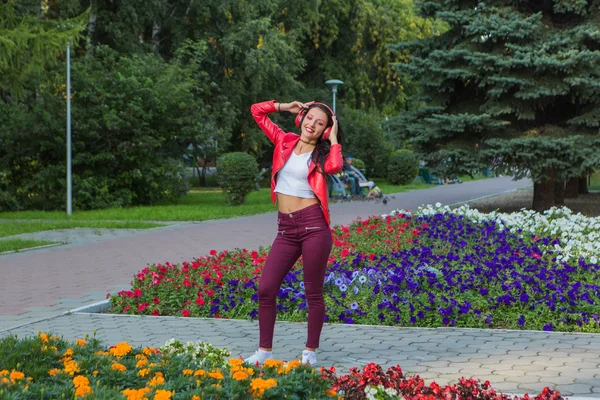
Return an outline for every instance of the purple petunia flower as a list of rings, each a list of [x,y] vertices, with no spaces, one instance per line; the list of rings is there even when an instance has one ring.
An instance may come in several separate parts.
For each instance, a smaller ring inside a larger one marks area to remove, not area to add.
[[[348,324],[353,324],[354,322],[352,318],[349,317],[345,319],[345,323]]]
[[[359,306],[357,302],[353,302],[350,307],[351,307],[352,310],[355,310],[359,308]]]
[[[551,322],[550,322],[545,325],[544,324],[543,331],[553,331],[553,326]]]
[[[347,290],[347,286],[344,284],[343,284],[339,286],[339,288],[341,292],[345,292]]]
[[[519,326],[523,327],[525,323],[525,318],[522,314],[518,319],[517,322]]]
[[[529,295],[528,297],[527,293],[522,293],[520,296],[520,301],[524,303],[527,303],[529,300]]]

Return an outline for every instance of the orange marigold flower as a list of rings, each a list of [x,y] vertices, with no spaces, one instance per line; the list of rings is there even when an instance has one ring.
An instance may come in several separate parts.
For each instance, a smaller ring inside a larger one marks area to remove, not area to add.
[[[148,364],[148,360],[144,357],[145,358],[139,359],[139,360],[136,364],[136,368],[141,368],[147,365]]]
[[[266,359],[263,365],[265,367],[272,367],[277,368],[283,365],[283,362],[278,360],[270,359]]]
[[[152,367],[150,368],[155,367],[158,365],[155,363],[150,363],[149,362],[148,367]]]
[[[235,371],[233,375],[233,379],[238,380],[238,381],[247,379],[250,376],[244,371]]]
[[[97,376],[98,372],[98,370],[95,370],[91,373],[95,376]]]
[[[126,342],[120,342],[115,346],[110,348],[109,351],[110,354],[116,357],[121,357],[126,355],[130,352],[132,351],[132,347]]]
[[[251,381],[249,390],[250,394],[256,397],[261,398],[266,390],[273,387],[277,386],[277,381],[274,379],[268,379],[256,378]]]
[[[138,371],[138,375],[142,377],[144,377],[148,375],[150,371],[150,369],[148,368],[144,368],[146,369],[142,369]]]
[[[85,346],[86,344],[86,340],[83,339],[79,339],[75,341],[75,344],[79,346]]]
[[[11,381],[7,378],[4,378],[4,377],[0,380],[0,384],[9,384],[10,382]]]
[[[155,391],[154,400],[170,400],[173,394],[173,392],[166,390],[158,390],[156,392]]]
[[[56,368],[54,368],[50,370],[49,373],[50,376],[56,376],[59,372],[60,374],[61,370]]]
[[[158,373],[148,382],[148,386],[152,386],[151,387],[160,385],[164,383],[164,379],[162,375],[158,375]]]
[[[206,371],[201,369],[194,371],[194,376],[198,377],[198,376],[202,377],[206,375]]]
[[[79,372],[79,366],[77,362],[73,360],[66,360],[64,364],[64,371],[67,373],[71,375],[73,375],[77,372]]]
[[[286,374],[293,369],[298,367],[301,365],[301,361],[297,359],[285,364],[284,365],[284,373],[286,373]]]
[[[182,374],[188,376],[186,375],[191,375],[195,372],[194,371],[190,369],[186,369],[182,371]]]
[[[42,342],[47,343],[49,339],[47,334],[43,333],[42,332],[39,336],[42,341]]]
[[[147,347],[143,349],[143,351],[144,355],[148,356],[152,356],[152,355],[156,354],[156,352],[155,348],[149,347]]]
[[[331,396],[336,396],[337,394],[337,392],[336,391],[332,389],[329,389],[325,391],[325,394]]]
[[[194,395],[192,398],[192,400],[201,400],[201,397],[198,395]]]
[[[144,396],[152,390],[148,388],[142,388],[140,389],[126,389],[121,391],[121,392],[125,397],[126,395],[127,400],[144,400],[148,398]]]
[[[207,374],[209,377],[215,379],[220,380],[224,378],[224,377],[221,371],[217,369],[216,369]]]
[[[233,366],[239,366],[243,364],[243,361],[240,359],[233,358],[229,360],[229,364]]]
[[[85,385],[77,388],[75,392],[75,397],[86,397],[92,393],[91,387],[89,386],[85,386]]]
[[[126,371],[127,368],[123,365],[119,363],[114,363],[113,365],[112,363],[111,369],[117,371]]]
[[[10,377],[11,382],[13,382],[13,383],[24,378],[25,376],[23,372],[16,371],[12,371],[14,372],[11,372],[9,377]]]
[[[9,371],[7,370],[0,370],[0,377],[5,376],[9,374]]]
[[[65,352],[64,355],[65,357],[69,357],[73,355],[73,350],[72,348],[68,348]]]
[[[73,377],[73,384],[75,388],[82,386],[89,386],[89,381],[87,377],[80,375]]]

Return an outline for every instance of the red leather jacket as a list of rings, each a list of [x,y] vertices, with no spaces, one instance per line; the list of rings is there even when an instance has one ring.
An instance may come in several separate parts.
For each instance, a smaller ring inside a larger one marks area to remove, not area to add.
[[[275,146],[273,157],[271,188],[271,195],[273,204],[276,204],[276,193],[274,192],[276,185],[276,174],[284,165],[291,155],[294,148],[301,137],[294,133],[287,133],[271,121],[266,114],[277,111],[274,105],[275,100],[264,102],[251,105],[251,113],[259,126]],[[330,223],[328,204],[328,183],[325,177],[321,173],[316,170],[316,164],[311,160],[309,167],[308,182],[318,200],[319,200],[328,224]],[[343,164],[341,144],[335,144],[331,146],[331,150],[324,163],[324,172],[328,174],[333,174],[341,172]]]

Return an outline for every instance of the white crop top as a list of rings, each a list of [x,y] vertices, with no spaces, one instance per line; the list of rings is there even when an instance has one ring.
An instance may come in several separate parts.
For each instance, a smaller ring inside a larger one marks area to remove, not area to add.
[[[311,152],[299,155],[296,155],[293,151],[290,157],[286,162],[282,169],[277,172],[277,183],[274,192],[302,198],[315,198],[314,193],[308,182],[308,174]]]

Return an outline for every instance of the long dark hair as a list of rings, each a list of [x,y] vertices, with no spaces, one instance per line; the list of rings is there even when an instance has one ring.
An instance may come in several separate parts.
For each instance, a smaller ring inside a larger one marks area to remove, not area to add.
[[[322,134],[317,141],[316,146],[311,155],[311,159],[317,166],[317,168],[325,177],[329,182],[330,178],[329,175],[325,173],[324,166],[325,161],[330,152],[331,144],[330,140],[323,140]],[[333,116],[332,112],[328,107],[318,103],[310,105],[304,114],[303,121],[305,116],[306,116],[311,108],[318,108],[325,112],[328,118],[328,122],[325,129],[333,125]],[[344,136],[338,119],[337,139],[339,144],[343,146]]]

